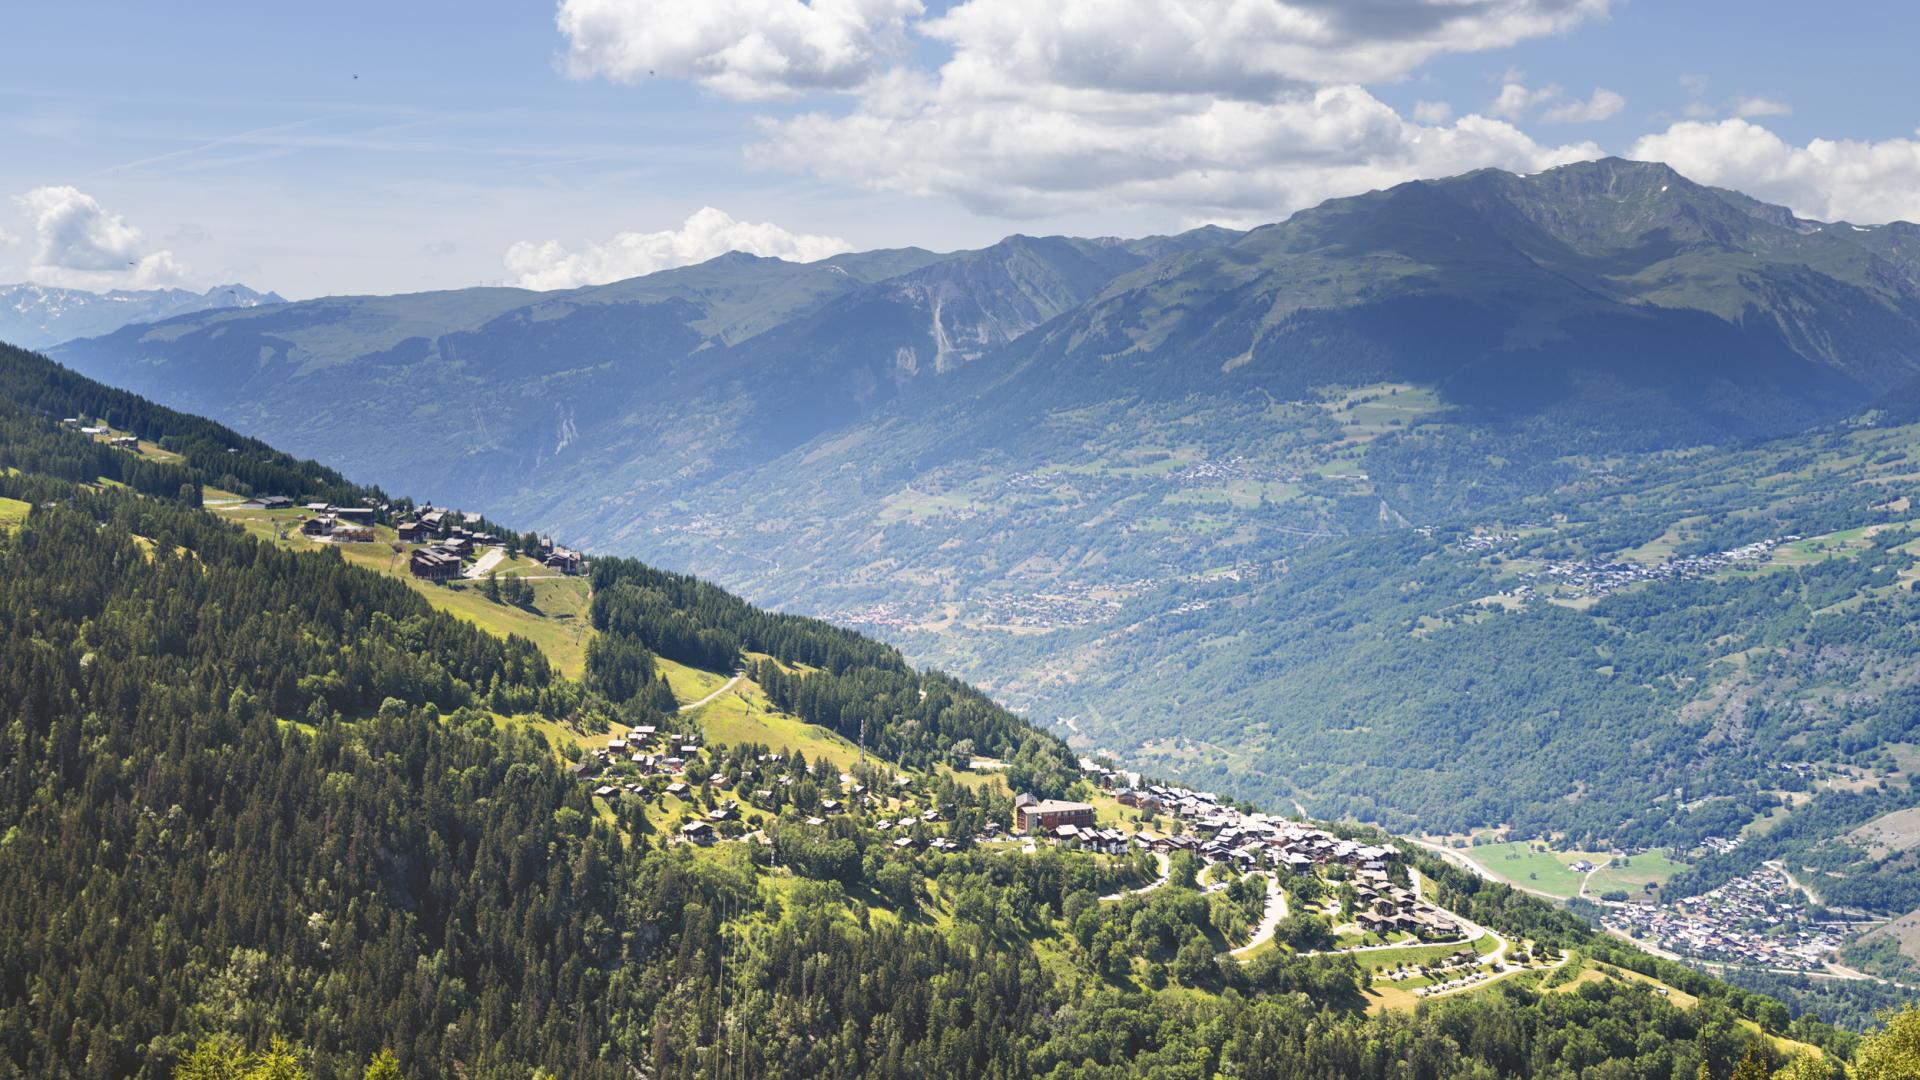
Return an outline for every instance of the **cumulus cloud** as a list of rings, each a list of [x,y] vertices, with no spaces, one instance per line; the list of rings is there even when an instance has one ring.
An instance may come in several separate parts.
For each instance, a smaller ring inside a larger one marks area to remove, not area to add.
[[[1736,117],[1749,118],[1790,115],[1793,111],[1790,105],[1765,97],[1753,96],[1735,102],[1732,111]]]
[[[1895,138],[1877,142],[1817,139],[1796,147],[1763,126],[1734,117],[1713,123],[1680,122],[1661,133],[1640,138],[1629,152],[1632,157],[1665,161],[1683,174],[1703,183],[1734,188],[1768,201],[1785,205],[1805,217],[1873,224],[1897,219],[1920,221],[1920,140]]]
[[[654,76],[692,78],[716,93],[740,99],[779,97],[810,90],[850,90],[862,84],[907,47],[906,20],[923,12],[918,0],[626,0],[562,0],[556,22],[567,39],[566,69],[577,77],[601,76],[628,83]]]
[[[95,199],[71,186],[42,186],[14,198],[32,221],[37,242],[27,276],[37,283],[70,287],[93,288],[130,285],[144,287],[179,283],[187,271],[168,250],[146,251],[141,232],[119,215],[105,210]]]
[[[766,166],[804,169],[886,190],[951,196],[977,211],[1012,217],[1034,217],[1104,205],[1163,206],[1203,220],[1255,224],[1327,197],[1490,165],[1528,172],[1601,154],[1593,143],[1544,147],[1508,123],[1473,114],[1445,127],[1413,124],[1358,86],[1333,87],[1259,103],[1201,95],[1119,95],[1079,91],[1025,98],[983,99],[942,84],[921,100],[908,95],[839,117],[815,113],[766,126],[764,140],[750,149],[751,159]]]
[[[1151,93],[1202,93],[1254,98],[1284,90],[1401,79],[1435,55],[1486,50],[1561,31],[1608,12],[1608,0],[1308,0],[966,0],[920,26],[921,33],[951,44],[960,56],[991,60],[992,69],[1018,84]]]
[[[1444,102],[1430,101],[1421,101],[1416,103],[1412,111],[1413,118],[1419,123],[1434,125],[1444,124],[1452,119],[1453,111],[1450,105]]]
[[[1604,121],[1618,114],[1625,105],[1625,98],[1617,92],[1603,88],[1596,88],[1586,101],[1569,102],[1548,110],[1545,114],[1545,119],[1551,122],[1572,123],[1584,123]]]
[[[915,28],[953,50],[939,69],[895,68],[864,83],[850,110],[812,112],[763,123],[763,138],[748,150],[750,162],[894,191],[952,196],[978,212],[1029,218],[1097,205],[1170,207],[1192,220],[1258,222],[1322,198],[1420,176],[1490,165],[1531,170],[1600,153],[1592,144],[1541,146],[1508,123],[1473,115],[1450,124],[1443,105],[1426,107],[1410,123],[1362,87],[1363,82],[1401,78],[1434,54],[1492,48],[1563,29],[1607,11],[1602,0],[1230,0],[966,0]]]
[[[1552,85],[1535,90],[1528,87],[1517,79],[1510,77],[1502,86],[1500,91],[1488,106],[1488,112],[1495,116],[1513,120],[1519,120],[1537,107],[1559,98],[1562,92],[1560,86]]]
[[[1606,16],[1611,0],[961,0],[927,15],[921,0],[562,0],[559,17],[573,74],[633,81],[652,75],[687,77],[722,95],[745,98],[829,91],[827,108],[761,120],[762,137],[747,150],[750,162],[888,190],[953,196],[977,210],[1015,218],[1086,209],[1091,198],[1115,205],[1176,207],[1190,220],[1259,221],[1324,196],[1422,175],[1487,165],[1532,169],[1599,153],[1593,145],[1541,146],[1508,124],[1474,115],[1454,121],[1446,105],[1423,105],[1410,123],[1362,88],[1364,83],[1402,79],[1435,55],[1499,48]],[[948,55],[936,69],[914,61],[941,46]]]
[[[556,241],[515,243],[504,255],[505,267],[521,287],[544,290],[569,288],[636,277],[664,269],[703,261],[734,251],[809,263],[851,249],[845,241],[831,236],[797,234],[770,223],[744,223],[715,208],[705,207],[690,216],[679,228],[655,232],[621,232],[605,243],[593,243],[571,250]]]

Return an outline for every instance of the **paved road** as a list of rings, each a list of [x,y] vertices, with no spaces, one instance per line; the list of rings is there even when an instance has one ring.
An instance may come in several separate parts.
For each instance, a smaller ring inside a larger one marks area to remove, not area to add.
[[[1231,951],[1230,955],[1239,957],[1248,955],[1272,939],[1279,923],[1289,915],[1286,897],[1279,885],[1276,872],[1265,873],[1267,888],[1266,905],[1262,921],[1246,944]]]
[[[705,697],[697,701],[679,706],[679,712],[688,712],[699,708],[712,702],[738,686],[744,680],[744,675],[736,673],[727,683]]]
[[[1495,874],[1463,852],[1419,839],[1407,838],[1411,842],[1487,880],[1509,886],[1554,902],[1560,902],[1563,898],[1540,890],[1521,885]]]
[[[1467,931],[1467,935],[1459,944],[1469,944],[1489,935],[1496,941],[1496,948],[1482,958],[1484,962],[1502,966],[1511,945],[1505,937],[1475,922],[1461,914],[1450,911],[1446,913]],[[1427,947],[1444,943],[1412,941],[1304,952],[1302,956],[1392,951]],[[1422,878],[1417,869],[1410,868],[1411,883],[1417,896],[1421,890]]]
[[[499,547],[489,547],[476,561],[473,565],[463,572],[463,577],[470,579],[480,579],[505,559],[506,553],[504,549]]]

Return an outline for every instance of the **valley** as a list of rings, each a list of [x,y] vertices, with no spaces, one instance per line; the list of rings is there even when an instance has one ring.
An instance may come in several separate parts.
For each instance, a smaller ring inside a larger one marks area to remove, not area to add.
[[[1484,866],[1496,877],[1656,943],[1750,932],[1712,911],[1713,931],[1671,933],[1682,900],[1751,884],[1777,863],[1821,897],[1789,922],[1830,923],[1815,906],[1895,921],[1920,907],[1900,815],[1913,808],[1913,586],[1920,581],[1920,519],[1909,506],[1920,448],[1920,282],[1902,224],[1846,231],[1690,182],[1660,165],[1606,160],[1520,177],[1489,171],[1332,201],[1269,227],[1122,242],[1018,237],[970,253],[866,252],[803,265],[737,255],[615,284],[548,294],[509,289],[330,300],[189,315],[59,347],[62,361],[333,460],[382,483],[540,528],[570,543],[722,580],[753,601],[878,634],[912,660],[966,677],[1085,757],[1114,761],[1175,783],[1396,833],[1522,846]],[[593,682],[592,586],[501,563],[535,590],[526,606],[492,602],[475,582],[422,585],[378,527],[370,544],[327,545],[485,630],[525,634],[563,677]],[[1913,959],[1899,937],[1863,926],[1819,946],[1818,968],[1857,955],[1885,991]],[[747,740],[790,703],[752,675],[696,712]],[[1739,940],[1760,975],[1807,969],[1773,951],[1782,935]],[[212,509],[279,543],[288,520],[220,505]],[[1859,1021],[1879,999],[1813,1005]]]
[[[476,1056],[612,1077],[645,1066],[688,1076],[724,1056],[795,1072],[875,1060],[832,1032],[927,1015],[936,996],[988,1015],[1011,994],[1052,1016],[1045,1034],[1008,1014],[965,1061],[1104,1060],[1131,1072],[1190,1055],[1272,1062],[1244,1048],[1312,1018],[1356,1039],[1405,1030],[1419,1016],[1472,1025],[1538,1015],[1550,1031],[1603,1016],[1656,1017],[1670,1035],[1660,1054],[1715,1063],[1848,1053],[1855,1037],[1602,936],[1567,913],[1451,868],[1369,826],[1306,821],[1082,759],[950,676],[909,668],[891,648],[814,620],[762,612],[706,583],[612,556],[592,557],[583,575],[550,574],[524,554],[545,545],[471,517],[360,488],[193,418],[68,378],[35,356],[0,352],[2,493],[29,508],[0,538],[9,621],[0,642],[24,709],[9,720],[7,880],[32,882],[6,909],[5,970],[30,972],[41,992],[28,1001],[0,986],[0,1044],[14,1061],[38,1053],[55,1023],[87,1031],[88,1054],[120,1071],[163,1070],[263,1040],[321,1071]],[[406,572],[428,517],[478,553],[462,575],[433,583]],[[492,1002],[577,1002],[520,1031],[485,1030],[488,1006],[467,985],[500,987]],[[567,959],[554,973],[492,948],[448,954],[479,926]],[[757,1044],[704,1013],[700,1001],[721,1001],[757,1025],[801,1025],[813,1038]],[[117,1001],[115,1030],[48,1008],[89,992]],[[168,948],[107,946],[123,925],[179,924]],[[385,971],[412,971],[403,999],[467,1022],[422,1022],[412,1007],[388,1008]],[[1090,1052],[1083,1043],[1122,1014],[1145,1022],[1126,1043]],[[76,891],[71,858],[159,847],[167,857],[102,860]],[[1341,1051],[1298,1048],[1300,1067],[1340,1062]],[[684,1031],[667,1042],[631,1030],[639,1018]],[[924,1036],[898,1043],[901,1060],[939,1053]],[[225,900],[212,914],[182,882],[192,878]],[[97,816],[82,790],[126,791]],[[78,746],[82,724],[109,753]],[[321,878],[279,866],[329,864]],[[217,972],[210,988],[180,972]]]

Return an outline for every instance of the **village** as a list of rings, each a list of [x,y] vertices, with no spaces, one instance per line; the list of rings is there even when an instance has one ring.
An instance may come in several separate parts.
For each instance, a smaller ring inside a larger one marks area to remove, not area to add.
[[[1847,924],[1814,921],[1801,893],[1781,870],[1766,865],[1703,894],[1659,906],[1629,903],[1606,903],[1603,924],[1613,932],[1692,960],[1781,971],[1804,972],[1824,970],[1829,957],[1842,945]]]
[[[1459,990],[1549,962],[1510,951],[1506,939],[1434,904],[1401,849],[1265,813],[1246,811],[1207,792],[1142,781],[1141,776],[1082,759],[1080,768],[1097,792],[1094,802],[1015,795],[1009,821],[979,820],[941,804],[934,781],[865,761],[843,768],[759,747],[710,747],[694,723],[633,726],[582,753],[571,774],[609,809],[631,803],[664,817],[668,842],[702,848],[730,842],[770,844],[769,831],[780,820],[820,827],[842,818],[872,832],[873,842],[902,853],[947,853],[967,848],[1032,853],[1051,846],[1109,856],[1151,856],[1160,868],[1158,879],[1130,891],[1141,894],[1166,885],[1171,862],[1184,853],[1199,862],[1204,890],[1217,890],[1243,874],[1266,874],[1269,884],[1264,924],[1233,955],[1244,957],[1272,945],[1276,927],[1288,914],[1319,915],[1326,921],[1332,939],[1317,951],[1363,955],[1376,982],[1401,987],[1414,999]]]
[[[1738,563],[1751,563],[1763,560],[1779,545],[1801,539],[1797,535],[1759,541],[1724,551],[1699,555],[1674,557],[1652,565],[1629,562],[1588,560],[1550,563],[1538,571],[1523,571],[1518,576],[1523,581],[1544,587],[1557,586],[1557,595],[1565,599],[1602,598],[1622,589],[1649,582],[1689,580],[1713,576]]]
[[[408,555],[407,569],[414,577],[434,583],[481,575],[501,556],[527,542],[520,537],[469,528],[466,517],[455,510],[425,505],[408,514],[391,505],[342,505],[320,502],[297,504],[289,497],[255,496],[238,503],[236,509],[297,512],[297,521],[288,521],[288,530],[317,543],[364,544],[377,542],[376,526],[391,524],[397,551]],[[563,575],[583,574],[588,565],[583,555],[544,536],[525,555],[547,569]],[[500,553],[489,559],[488,551]]]

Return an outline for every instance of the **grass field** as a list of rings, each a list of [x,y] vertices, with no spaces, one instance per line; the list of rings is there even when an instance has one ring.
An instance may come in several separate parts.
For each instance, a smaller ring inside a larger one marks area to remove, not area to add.
[[[667,681],[677,700],[684,704],[700,700],[725,685],[729,677],[721,674],[696,669],[662,657],[656,657],[657,669]]]
[[[1875,859],[1885,858],[1894,853],[1906,851],[1920,845],[1920,808],[1910,808],[1886,814],[1867,822],[1847,834],[1845,838],[1848,842],[1865,851]]]
[[[855,744],[828,729],[806,723],[795,717],[775,710],[759,686],[751,681],[743,681],[735,688],[707,705],[685,714],[698,722],[710,742],[730,744],[752,743],[804,753],[809,760],[827,759],[844,769],[859,759],[859,749]]]
[[[534,600],[531,611],[492,601],[483,594],[481,580],[436,584],[416,578],[408,571],[404,553],[395,553],[396,534],[388,526],[375,526],[373,543],[337,544],[315,542],[297,532],[298,524],[308,516],[304,510],[276,510],[242,509],[225,503],[238,498],[231,493],[206,488],[202,496],[220,517],[238,523],[257,536],[294,550],[334,551],[349,562],[407,583],[436,607],[502,637],[517,633],[539,646],[560,673],[576,679],[584,673],[586,646],[591,634],[587,621],[588,583],[582,578],[545,576],[533,577]],[[531,559],[519,558],[501,560],[496,569],[503,576],[545,574],[545,569]]]
[[[10,529],[19,525],[24,521],[30,509],[30,504],[23,501],[9,498],[0,497],[0,529]]]
[[[1578,895],[1582,875],[1569,869],[1569,864],[1584,859],[1597,863],[1605,860],[1606,856],[1577,852],[1539,851],[1532,842],[1515,841],[1474,846],[1463,852],[1486,869],[1516,885],[1563,899]]]
[[[1588,884],[1588,894],[1596,896],[1617,890],[1634,895],[1643,894],[1648,883],[1660,888],[1676,873],[1689,865],[1669,859],[1664,851],[1653,850],[1613,860],[1594,873]]]

